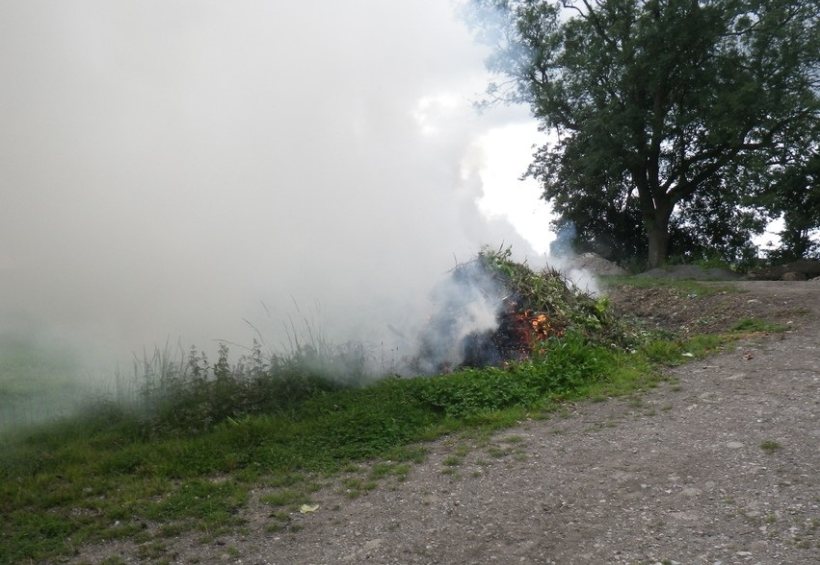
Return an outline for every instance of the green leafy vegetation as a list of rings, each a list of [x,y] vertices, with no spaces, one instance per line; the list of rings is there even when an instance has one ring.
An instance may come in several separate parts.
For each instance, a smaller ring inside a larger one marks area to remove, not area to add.
[[[615,321],[607,308],[605,298],[597,299],[572,287],[560,272],[553,270],[538,272],[532,270],[524,263],[519,263],[512,260],[510,247],[496,251],[485,247],[479,254],[477,260],[484,270],[492,275],[506,289],[515,294],[516,305],[521,309],[548,313],[563,327],[569,326],[573,321],[582,325],[587,322],[596,330]]]
[[[775,452],[781,449],[782,447],[780,443],[774,440],[766,440],[760,443],[760,447],[763,451],[770,454]]]
[[[748,333],[780,333],[788,330],[788,325],[773,323],[767,321],[755,318],[746,318],[739,321],[732,326],[731,330],[735,332]]]
[[[702,358],[732,339],[732,336],[728,336],[704,334],[694,336],[686,340],[670,339],[650,339],[643,347],[643,352],[652,363],[668,366],[675,366],[685,363],[694,358]]]
[[[628,345],[634,337],[629,330],[612,312],[607,297],[596,297],[577,288],[560,272],[550,269],[539,272],[532,270],[528,265],[511,260],[511,248],[495,250],[484,248],[478,255],[477,261],[483,271],[488,273],[505,289],[510,293],[509,301],[513,302],[517,311],[547,314],[546,327],[542,335],[558,335],[568,330],[582,335],[588,340],[598,343]]]

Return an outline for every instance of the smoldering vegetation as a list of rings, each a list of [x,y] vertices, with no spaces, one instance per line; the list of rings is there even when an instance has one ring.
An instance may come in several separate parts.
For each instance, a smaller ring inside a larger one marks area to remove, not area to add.
[[[432,302],[435,308],[419,338],[419,350],[411,364],[420,374],[431,374],[451,370],[459,365],[465,356],[465,342],[470,335],[495,330],[499,324],[498,315],[508,290],[485,269],[482,260],[478,259],[456,266],[448,277],[436,286],[432,295]]]

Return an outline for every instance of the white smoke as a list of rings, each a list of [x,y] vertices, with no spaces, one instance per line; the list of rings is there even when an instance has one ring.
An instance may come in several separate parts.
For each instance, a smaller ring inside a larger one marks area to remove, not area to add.
[[[418,357],[411,359],[410,370],[428,374],[437,373],[455,368],[461,364],[465,357],[465,339],[471,335],[495,330],[498,326],[498,315],[502,305],[506,289],[490,276],[477,260],[457,266],[448,277],[440,282],[435,288],[431,298],[433,312],[428,321],[421,330],[419,343],[417,347]]]
[[[475,203],[484,195],[479,163],[466,158],[477,140],[494,128],[526,119],[527,108],[499,108],[478,116],[470,106],[488,80],[482,64],[487,52],[475,43],[449,3],[438,0],[281,3],[250,0],[237,3],[85,0],[68,3],[28,0],[0,3],[0,76],[5,77],[0,99],[0,318],[12,329],[23,323],[72,344],[99,361],[128,363],[131,352],[178,341],[212,349],[217,339],[248,345],[258,329],[272,349],[287,345],[287,328],[311,326],[330,342],[358,340],[403,356],[410,346],[387,327],[412,335],[431,315],[430,289],[447,274],[455,257],[466,261],[482,244],[511,244],[521,255],[533,252],[504,216],[488,220]]]

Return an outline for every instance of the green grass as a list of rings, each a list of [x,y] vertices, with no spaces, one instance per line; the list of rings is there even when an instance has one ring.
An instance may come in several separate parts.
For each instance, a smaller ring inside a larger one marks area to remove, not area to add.
[[[768,322],[757,318],[746,318],[739,321],[731,327],[731,331],[746,333],[781,333],[786,331],[790,328],[786,325]]]
[[[177,396],[179,425],[172,425],[173,404],[147,415],[107,402],[81,416],[0,438],[0,511],[5,519],[0,535],[0,564],[49,559],[69,555],[81,544],[128,537],[141,543],[146,554],[158,553],[164,532],[199,531],[209,537],[242,525],[241,512],[253,488],[271,488],[262,500],[274,507],[288,507],[308,500],[312,476],[333,476],[371,459],[377,461],[367,477],[347,477],[344,484],[351,497],[364,495],[386,476],[406,477],[412,463],[422,462],[427,454],[422,442],[450,433],[505,428],[531,416],[554,410],[564,401],[624,394],[652,386],[658,379],[657,366],[687,359],[680,354],[690,352],[698,356],[721,343],[719,338],[698,338],[685,342],[652,342],[633,353],[587,342],[582,336],[571,333],[561,339],[553,339],[535,359],[503,368],[470,369],[436,377],[411,379],[389,378],[366,387],[334,387],[308,376],[301,381],[295,376],[275,390],[281,397],[271,400],[255,413],[232,413],[227,399],[208,396],[201,390]],[[206,425],[191,425],[186,419],[202,412],[212,418]],[[490,448],[490,457],[510,455],[512,448]],[[222,393],[233,391],[234,384],[225,381]],[[146,531],[145,523],[161,525],[154,531]],[[211,384],[202,384],[208,394],[215,393]],[[246,394],[237,400],[247,404],[252,398]],[[455,458],[447,463],[450,469],[457,465]],[[219,409],[222,420],[212,417]]]
[[[769,454],[773,453],[777,451],[782,448],[781,444],[774,440],[764,440],[760,445],[761,450]]]
[[[643,346],[642,352],[651,363],[667,366],[676,366],[694,359],[702,358],[736,338],[738,336],[728,335],[705,334],[694,336],[686,340],[674,339],[652,339]]]
[[[283,489],[264,496],[260,499],[264,502],[272,506],[285,506],[308,503],[310,500],[308,496],[300,489]]]

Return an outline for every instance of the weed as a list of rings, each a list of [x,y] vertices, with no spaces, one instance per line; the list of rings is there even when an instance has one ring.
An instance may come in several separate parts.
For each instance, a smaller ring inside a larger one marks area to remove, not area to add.
[[[301,504],[309,502],[309,498],[303,491],[295,489],[284,489],[262,496],[261,501],[274,507],[287,506],[297,504]]]
[[[137,556],[140,560],[157,559],[164,557],[167,551],[167,547],[160,542],[150,542],[140,545],[137,549]]]
[[[177,523],[167,523],[169,524],[164,524],[159,528],[158,535],[164,538],[174,538],[178,536],[188,529],[183,524]]]
[[[454,455],[452,455],[445,458],[442,462],[443,465],[451,467],[459,466],[463,463],[463,459]]]
[[[394,466],[392,463],[383,462],[385,463],[377,463],[371,468],[369,476],[371,480],[377,480],[386,476],[392,473]]]
[[[770,454],[782,448],[781,444],[774,440],[764,440],[760,445],[761,450],[765,452]]]
[[[742,333],[779,333],[787,331],[789,329],[786,325],[769,322],[755,318],[744,318],[732,326],[731,331]]]
[[[499,459],[505,457],[510,454],[511,450],[503,448],[496,446],[490,446],[487,450],[488,455],[494,458]]]
[[[342,483],[345,488],[344,493],[348,498],[354,499],[374,489],[378,486],[378,482],[374,480],[366,480],[355,477],[351,477],[343,479]]]
[[[393,468],[392,473],[401,481],[405,481],[412,467],[408,464],[398,464]]]
[[[410,462],[418,464],[423,463],[426,459],[428,451],[424,446],[412,445],[410,446],[401,446],[388,450],[385,454],[386,458],[397,462],[410,463]]]
[[[303,481],[304,477],[297,473],[281,473],[268,478],[265,482],[267,486],[275,488],[291,487]],[[359,470],[357,466],[355,470]]]
[[[455,447],[454,452],[455,455],[462,458],[467,456],[471,450],[470,446],[464,443],[461,443]]]
[[[342,481],[342,484],[349,489],[362,490],[364,483],[362,479],[355,477],[350,477],[352,478],[347,478]]]
[[[693,358],[701,358],[714,351],[732,338],[728,336],[712,335],[698,335],[686,340],[654,339],[643,345],[640,351],[650,362],[670,366],[674,366],[682,364]]]

